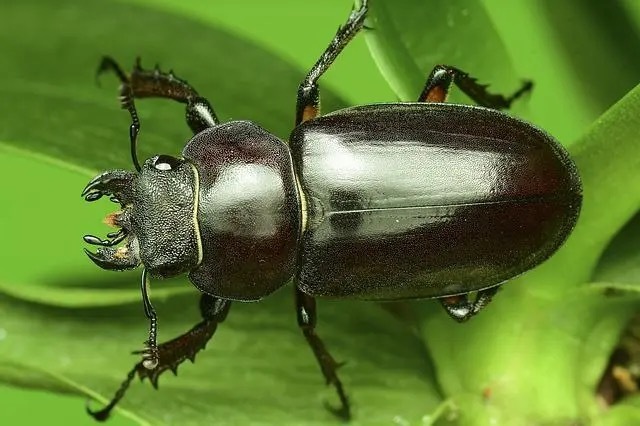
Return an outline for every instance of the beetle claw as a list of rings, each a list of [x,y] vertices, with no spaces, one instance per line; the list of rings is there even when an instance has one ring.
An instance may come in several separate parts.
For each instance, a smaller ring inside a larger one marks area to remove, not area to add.
[[[337,408],[331,404],[326,401],[324,403],[325,408],[329,411],[335,416],[341,420],[346,422],[351,420],[351,412],[350,407],[348,403],[344,404]]]
[[[99,249],[94,253],[86,249],[84,250],[88,257],[98,266],[107,270],[126,270],[136,268],[140,263],[136,238],[130,238],[126,246],[114,248],[102,243],[102,240],[90,235],[84,237],[86,242],[90,244],[101,245],[105,246]]]
[[[95,201],[105,195],[109,195],[112,201],[117,201],[123,206],[130,203],[133,197],[133,181],[136,175],[132,172],[121,170],[112,170],[103,173],[93,178],[82,191],[81,196],[90,202]]]
[[[83,238],[85,242],[92,245],[96,245],[106,247],[111,247],[116,245],[123,241],[127,234],[123,228],[119,231],[110,233],[106,236],[110,239],[103,240],[93,235],[85,235]]]
[[[91,416],[97,421],[102,422],[106,421],[109,417],[111,409],[110,405],[100,410],[92,410],[90,406],[92,400],[88,400],[86,403],[85,408],[86,412]]]

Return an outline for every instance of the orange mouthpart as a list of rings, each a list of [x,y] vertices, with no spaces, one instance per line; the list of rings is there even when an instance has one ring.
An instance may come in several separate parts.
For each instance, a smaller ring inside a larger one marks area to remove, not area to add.
[[[106,215],[103,221],[103,222],[109,226],[114,227],[118,227],[117,223],[118,217],[121,213],[121,211],[117,211]]]

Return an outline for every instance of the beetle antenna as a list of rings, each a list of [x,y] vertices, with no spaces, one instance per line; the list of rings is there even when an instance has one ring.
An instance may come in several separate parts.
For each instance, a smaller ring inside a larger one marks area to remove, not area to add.
[[[156,368],[159,362],[159,359],[157,343],[157,332],[158,328],[157,323],[157,316],[148,296],[148,287],[147,272],[144,268],[142,275],[141,284],[141,288],[145,314],[150,321],[149,336],[148,340],[145,343],[146,346],[142,353],[143,361],[143,365],[146,369],[151,370]]]
[[[130,128],[130,135],[131,155],[133,164],[138,172],[142,170],[137,157],[137,137],[140,130],[140,123],[135,106],[133,89],[131,85],[131,80],[130,76],[126,74],[114,59],[108,56],[104,56],[99,65],[96,75],[96,81],[102,72],[113,71],[121,82],[120,89],[120,101],[122,108],[127,109],[131,117],[132,122]],[[139,58],[137,58],[136,67],[139,67]]]

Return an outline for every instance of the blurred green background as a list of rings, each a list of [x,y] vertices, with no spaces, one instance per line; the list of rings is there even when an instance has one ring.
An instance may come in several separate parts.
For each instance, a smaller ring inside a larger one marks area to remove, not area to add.
[[[99,219],[111,210],[107,203],[88,205],[78,196],[94,170],[129,166],[126,113],[118,109],[115,78],[105,77],[97,88],[93,75],[100,58],[105,53],[114,56],[127,69],[138,53],[149,68],[158,61],[165,70],[171,68],[209,98],[222,119],[255,119],[268,129],[285,138],[293,123],[297,82],[315,61],[352,8],[349,0],[323,0],[322,3],[297,0],[89,0],[84,2],[29,0],[17,4],[0,4],[0,88],[5,98],[0,105],[0,221],[4,244],[0,245],[0,371],[7,382],[30,388],[35,381],[63,393],[60,376],[48,376],[48,362],[65,372],[65,350],[83,349],[88,358],[74,361],[100,384],[100,395],[108,397],[134,359],[123,348],[135,349],[144,338],[145,322],[138,302],[136,274],[118,275],[96,269],[83,255],[82,233],[101,233]],[[568,146],[583,134],[588,125],[640,81],[640,4],[635,0],[595,1],[501,0],[461,1],[483,11],[482,19],[460,7],[461,16],[437,12],[447,9],[442,0],[402,1],[424,12],[418,15],[409,8],[397,11],[414,29],[423,24],[426,37],[409,40],[409,46],[426,52],[425,45],[433,45],[418,61],[425,77],[435,63],[449,63],[466,69],[497,90],[510,92],[525,78],[534,79],[536,86],[532,95],[515,107],[515,113],[543,127]],[[329,302],[321,308],[326,335],[347,329],[366,336],[351,342],[349,333],[327,339],[349,361],[348,375],[365,384],[367,377],[358,376],[406,361],[406,371],[391,377],[389,387],[405,379],[407,396],[429,380],[429,366],[419,341],[412,333],[386,324],[371,308],[356,306],[354,311],[371,320],[371,329],[387,337],[380,345],[393,348],[394,335],[408,347],[406,358],[399,348],[396,358],[362,361],[356,353],[367,354],[368,348],[348,348],[376,341],[380,335],[366,335],[367,322],[345,326],[340,305]],[[363,37],[356,37],[321,82],[326,111],[340,106],[395,100],[402,89],[417,95],[422,87],[395,87],[393,91],[376,66]],[[0,424],[95,424],[84,412],[84,399],[0,386]],[[144,124],[140,143],[143,157],[157,150],[175,154],[190,133],[184,124],[182,107],[149,100],[137,104]],[[495,51],[506,52],[510,62],[504,67],[477,58],[466,64],[471,51],[495,48],[483,36],[462,47],[454,24],[461,17],[475,30],[484,35],[484,29],[472,26],[489,20],[501,41]],[[311,389],[324,390],[302,337],[298,336],[291,310],[274,322],[276,331],[297,342],[301,358],[310,362],[299,369]],[[257,314],[253,332],[267,341],[255,353],[282,350],[287,355],[288,339],[282,345],[286,347],[269,348],[270,335],[260,329],[261,315],[271,315],[290,307],[283,292],[262,306],[238,307],[246,321]],[[233,359],[234,340],[217,335],[206,354],[222,370],[228,369],[220,360]],[[88,325],[76,341],[56,341],[77,310]],[[331,421],[320,404],[331,393],[313,394],[306,402],[313,415]],[[43,354],[35,380],[11,363],[23,357],[32,367]],[[136,386],[136,402],[153,401],[159,395],[147,385]],[[242,395],[250,395],[251,381],[238,394],[237,411],[252,406]],[[82,292],[84,283],[106,290],[98,301]],[[153,293],[160,296],[184,292],[179,285],[169,284]],[[375,404],[377,394],[360,389],[360,405]],[[14,336],[6,331],[17,329],[23,331],[25,344],[8,347]],[[104,383],[97,378],[111,360],[115,366]],[[134,424],[122,415],[113,415],[110,425]],[[197,362],[186,382],[168,379],[167,384],[186,383],[199,375]],[[248,371],[222,371],[224,377],[257,375]],[[416,413],[434,409],[429,395]],[[167,305],[179,317],[183,305]],[[79,392],[77,384],[67,383],[67,392]],[[207,388],[196,388],[196,394],[209,395]],[[258,400],[272,398],[269,393],[254,396]],[[219,404],[220,394],[211,397],[211,404]],[[116,341],[121,347],[102,347]],[[243,326],[230,324],[235,333]],[[227,384],[220,392],[232,392]],[[123,293],[108,291],[131,288]]]

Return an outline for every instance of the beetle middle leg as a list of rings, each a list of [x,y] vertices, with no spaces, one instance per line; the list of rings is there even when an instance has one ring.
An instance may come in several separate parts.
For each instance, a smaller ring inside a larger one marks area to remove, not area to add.
[[[517,99],[532,89],[534,84],[530,81],[525,81],[521,87],[510,96],[488,93],[486,85],[479,84],[476,79],[472,77],[467,73],[454,67],[445,65],[437,65],[433,70],[428,78],[424,88],[418,99],[419,102],[445,102],[447,98],[451,85],[454,84],[479,105],[495,109],[507,109]]]
[[[170,369],[175,375],[179,365],[188,359],[194,362],[196,354],[205,347],[216,331],[218,324],[223,322],[227,315],[230,307],[230,301],[203,294],[200,300],[200,310],[203,320],[188,331],[178,337],[163,343],[157,347],[159,362],[155,368],[147,369],[144,365],[144,360],[137,363],[130,371],[111,401],[102,409],[94,411],[87,408],[87,412],[95,419],[99,421],[105,421],[109,416],[112,410],[123,397],[136,375],[142,380],[148,378],[153,386],[157,389],[159,375]]]
[[[492,299],[501,286],[495,286],[490,288],[478,291],[474,301],[469,301],[469,295],[465,294],[441,298],[440,300],[447,313],[454,319],[460,322],[463,322],[469,319],[483,309]]]
[[[368,9],[368,0],[362,0],[359,8],[352,11],[347,20],[338,30],[333,39],[298,87],[297,97],[295,126],[320,115],[320,98],[318,80],[324,74],[346,46],[363,27]],[[342,384],[337,374],[337,370],[341,365],[331,355],[320,338],[315,332],[316,318],[316,303],[314,298],[302,292],[296,287],[295,291],[296,309],[298,323],[319,364],[327,383],[334,386],[338,394],[341,405],[338,409],[327,407],[339,417],[346,420],[350,419],[350,405]]]
[[[186,81],[179,78],[171,71],[167,73],[160,71],[157,65],[153,70],[142,69],[140,57],[136,58],[132,73],[126,74],[113,58],[105,56],[100,63],[97,73],[99,75],[108,71],[113,71],[121,81],[120,93],[122,106],[128,109],[129,102],[135,110],[134,99],[155,97],[171,99],[178,102],[186,104],[186,122],[195,134],[209,127],[215,126],[219,121],[210,103],[204,98]]]
[[[315,333],[315,329],[317,318],[315,298],[308,295],[296,288],[295,293],[297,320],[300,327],[318,362],[327,384],[332,384],[335,388],[338,394],[341,404],[340,408],[326,407],[339,417],[345,420],[350,420],[350,404],[341,382],[337,374],[337,369],[343,364],[336,361],[328,351],[319,336]]]

